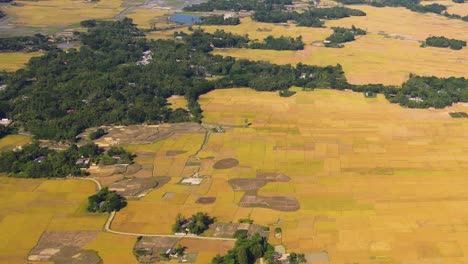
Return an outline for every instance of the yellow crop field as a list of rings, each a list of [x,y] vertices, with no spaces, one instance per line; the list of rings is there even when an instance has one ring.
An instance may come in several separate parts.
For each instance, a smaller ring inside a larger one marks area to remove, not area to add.
[[[91,230],[100,231],[107,215],[93,215],[75,212],[90,194],[95,192],[94,183],[80,180],[40,180],[9,178],[2,176],[0,180],[0,230],[2,237],[0,244],[0,263],[25,263],[29,252],[36,244],[41,235],[46,231],[73,231]]]
[[[178,108],[187,109],[188,109],[187,100],[182,96],[172,96],[168,98],[167,99],[168,103],[171,104],[170,107],[171,108],[174,110]]]
[[[26,144],[30,142],[31,141],[31,137],[23,135],[9,135],[0,139],[0,151],[10,150],[15,148]]]
[[[27,62],[33,57],[37,57],[42,55],[42,53],[36,52],[27,53],[21,52],[7,52],[3,53],[0,53],[0,70],[10,71],[15,71],[24,67]]]
[[[240,49],[218,49],[213,53],[225,56],[230,56],[239,58],[269,61],[280,64],[296,64],[300,62],[307,64],[323,66],[341,64],[344,69],[348,82],[356,84],[378,83],[398,85],[405,81],[411,73],[422,75],[445,77],[455,76],[462,77],[468,77],[468,66],[468,48],[458,51],[431,47],[421,48],[419,42],[389,38],[382,35],[366,35],[350,43],[346,43],[344,48],[339,49],[311,46],[307,46],[301,51],[283,51]]]
[[[422,5],[427,5],[432,4],[434,3],[443,5],[447,7],[447,12],[451,14],[456,14],[461,16],[465,16],[468,15],[468,7],[466,4],[460,3],[454,3],[453,1],[449,0],[437,0],[435,1],[421,2]]]
[[[89,2],[78,0],[48,0],[46,1],[17,1],[18,5],[16,6],[9,6],[2,8],[6,13],[14,18],[11,23],[19,26],[42,27],[64,27],[88,19],[107,19],[112,18],[124,9],[121,1],[104,0],[95,2]]]

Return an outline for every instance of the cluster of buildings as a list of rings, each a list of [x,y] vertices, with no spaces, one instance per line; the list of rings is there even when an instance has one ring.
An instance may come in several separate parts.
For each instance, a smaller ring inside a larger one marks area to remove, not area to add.
[[[147,65],[151,62],[153,58],[152,57],[152,51],[150,50],[146,51],[144,51],[142,57],[142,59],[135,64],[139,65]]]

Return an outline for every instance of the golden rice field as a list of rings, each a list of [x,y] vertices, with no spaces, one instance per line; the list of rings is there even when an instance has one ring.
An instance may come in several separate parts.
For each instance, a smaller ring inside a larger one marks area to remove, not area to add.
[[[2,8],[7,14],[13,16],[14,18],[11,23],[18,26],[39,27],[63,27],[71,25],[87,19],[105,19],[112,18],[125,8],[122,5],[122,1],[103,0],[91,3],[81,0],[57,0],[35,1],[23,1],[19,0],[17,6],[6,6]]]
[[[35,245],[43,232],[48,231],[101,230],[106,218],[105,214],[93,215],[84,213],[82,208],[88,196],[95,192],[95,185],[91,182],[80,180],[41,180],[10,178],[4,176],[0,178],[0,231],[2,235],[0,242],[0,263],[25,263],[29,252]]]
[[[42,55],[42,53],[38,52],[25,53],[23,52],[7,52],[3,53],[4,52],[0,53],[0,70],[3,70],[11,72],[23,68],[28,61],[33,57],[37,57]]]
[[[133,10],[129,13],[126,16],[132,19],[135,24],[142,29],[148,29],[152,28],[152,23],[156,22],[156,26],[161,26],[161,24],[166,25],[170,24],[166,17],[172,13],[174,13],[169,10],[161,10],[142,8],[138,8]]]
[[[415,110],[388,103],[383,97],[366,98],[360,93],[320,90],[301,92],[289,98],[280,98],[277,93],[258,92],[248,89],[228,89],[210,92],[200,98],[206,122],[230,125],[242,125],[247,118],[251,127],[229,129],[224,133],[212,133],[204,150],[198,154],[201,164],[200,174],[208,178],[199,186],[182,186],[175,175],[171,182],[139,201],[133,201],[116,216],[113,226],[115,230],[169,234],[174,217],[180,212],[186,215],[199,211],[207,212],[224,222],[250,217],[260,224],[271,225],[281,218],[283,233],[282,243],[290,250],[311,253],[327,250],[331,263],[374,263],[379,260],[388,263],[463,263],[467,262],[468,242],[465,234],[468,218],[468,197],[466,193],[468,161],[468,121],[461,119],[453,119],[447,114],[451,111],[468,111],[468,105],[459,104],[451,108],[439,110]],[[302,208],[295,212],[281,212],[263,208],[241,208],[237,206],[243,192],[233,192],[227,179],[255,177],[257,171],[284,173],[292,178],[291,182],[269,183],[258,192],[263,196],[287,195],[297,197]],[[224,158],[236,158],[241,163],[237,167],[223,170],[213,169],[214,162]],[[188,156],[175,156],[185,171],[176,175],[190,175],[191,167],[182,165],[189,160]],[[214,204],[198,204],[194,202],[201,196],[217,197]],[[159,152],[174,149],[173,142],[166,146],[154,147]],[[159,162],[159,158],[154,158],[155,167],[167,167],[167,161]],[[177,194],[168,201],[162,197],[168,192]],[[193,153],[195,147],[178,147]],[[271,242],[277,244],[282,240],[272,238]]]

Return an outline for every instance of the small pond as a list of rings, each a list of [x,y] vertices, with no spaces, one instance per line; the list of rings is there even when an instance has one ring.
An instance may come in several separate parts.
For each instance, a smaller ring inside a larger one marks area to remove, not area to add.
[[[169,19],[170,21],[183,24],[194,24],[200,22],[201,22],[201,20],[200,16],[184,14],[176,14],[169,17]]]

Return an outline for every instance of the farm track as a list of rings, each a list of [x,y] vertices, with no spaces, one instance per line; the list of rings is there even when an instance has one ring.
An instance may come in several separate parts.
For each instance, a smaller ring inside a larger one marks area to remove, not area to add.
[[[175,235],[153,234],[138,233],[126,232],[116,231],[111,229],[111,225],[113,220],[114,220],[116,213],[116,211],[112,211],[109,215],[104,226],[103,231],[106,232],[119,235],[132,236],[158,237],[180,238],[178,239],[187,238],[204,240],[227,241],[236,241],[236,239],[232,238],[205,237],[197,236],[192,236],[184,235],[186,236]],[[72,179],[78,179],[90,181],[94,182],[98,191],[102,189],[102,184],[101,186],[100,182],[93,178],[92,178],[69,177]]]

